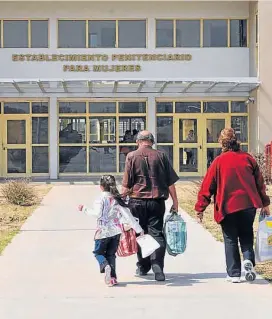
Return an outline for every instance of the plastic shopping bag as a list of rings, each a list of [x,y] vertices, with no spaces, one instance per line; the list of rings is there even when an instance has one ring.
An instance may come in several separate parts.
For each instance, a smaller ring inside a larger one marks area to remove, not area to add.
[[[265,217],[261,215],[260,214],[259,229],[258,227],[255,252],[256,250],[256,261],[260,262],[271,261],[272,261],[272,217]]]
[[[187,244],[187,230],[186,223],[182,218],[181,216],[174,212],[172,212],[166,219],[164,227],[164,234],[166,241],[166,245],[168,254],[172,256],[176,256],[185,252]]]
[[[142,257],[145,258],[153,254],[160,246],[158,242],[151,236],[147,234],[137,238],[137,241],[139,245],[141,248]]]
[[[138,248],[136,238],[136,234],[134,230],[132,229],[130,229],[126,231],[125,230],[123,227],[122,230],[123,230],[121,235],[119,244],[117,252],[117,255],[120,257],[127,257],[135,254],[138,252]]]

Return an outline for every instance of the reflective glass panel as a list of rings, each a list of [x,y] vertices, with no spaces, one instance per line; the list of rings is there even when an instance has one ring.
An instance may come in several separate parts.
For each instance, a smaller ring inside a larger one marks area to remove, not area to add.
[[[14,173],[12,174],[19,173],[26,173],[26,149],[8,149],[7,152],[7,169],[8,173]]]
[[[176,23],[176,43],[177,47],[200,47],[200,20],[177,20]]]
[[[32,147],[32,173],[48,173],[49,171],[49,160],[48,147],[43,147],[37,146],[39,147],[34,146],[36,147]]]
[[[157,148],[157,150],[164,152],[167,156],[172,166],[173,166],[173,146],[162,145],[158,145]]]
[[[157,117],[157,142],[160,143],[173,143],[173,117]]]
[[[174,31],[174,24],[173,20],[157,20],[156,23],[156,47],[173,47],[174,45],[174,35],[173,37]]]
[[[47,144],[48,142],[48,118],[42,117],[33,117],[32,120],[32,144]]]
[[[137,135],[140,131],[145,130],[146,126],[146,118],[144,117],[119,117],[119,142],[122,143],[135,143]]]
[[[176,102],[175,107],[175,112],[178,113],[201,113],[201,102]]]
[[[198,136],[197,135],[197,120],[195,119],[180,119],[179,122],[179,143],[197,143]]]
[[[61,146],[60,148],[59,146],[59,169],[60,173],[85,173],[87,172],[86,147],[77,146],[73,146],[65,147]]]
[[[116,163],[116,147],[99,147],[94,146],[90,147],[90,158],[89,169],[90,173],[112,172],[112,173],[116,172],[117,168]]]
[[[7,123],[7,144],[26,144],[26,121],[24,120],[8,120]]]
[[[86,118],[60,118],[59,121],[59,142],[62,143],[70,144],[77,143],[86,143]]]
[[[244,143],[248,142],[248,117],[244,116],[236,116],[231,118],[231,126],[235,131],[237,137],[240,142]]]
[[[106,21],[108,20],[102,21],[104,20],[98,21],[89,21],[89,47],[94,48],[115,48],[116,42],[116,21]]]
[[[206,138],[206,142],[209,143],[218,143],[218,139],[222,130],[225,128],[225,120],[223,119],[207,119],[207,123]]]
[[[98,117],[96,118],[90,118],[90,143],[114,143],[116,140],[116,119],[114,118]]]
[[[198,149],[196,148],[180,148],[179,153],[179,166],[180,172],[198,172]]]

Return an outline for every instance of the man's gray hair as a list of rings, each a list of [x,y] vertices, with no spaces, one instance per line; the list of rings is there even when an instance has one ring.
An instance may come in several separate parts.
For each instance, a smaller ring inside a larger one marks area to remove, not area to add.
[[[141,133],[143,132],[139,132],[137,136],[136,141],[148,141],[152,143],[153,144],[155,143],[155,139],[152,133],[144,134]]]

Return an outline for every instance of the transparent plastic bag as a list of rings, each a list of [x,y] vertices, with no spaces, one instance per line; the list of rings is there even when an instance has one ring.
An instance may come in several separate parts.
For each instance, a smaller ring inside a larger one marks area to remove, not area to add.
[[[137,238],[137,242],[141,248],[142,257],[145,258],[153,254],[160,246],[158,242],[151,236],[147,234]]]
[[[256,254],[256,261],[259,262],[272,261],[272,217],[265,217],[262,215],[260,215],[259,226],[257,234],[256,242],[256,246],[255,250]]]
[[[168,254],[172,256],[176,256],[185,252],[187,244],[187,230],[186,223],[182,218],[181,216],[174,212],[172,212],[166,219],[164,227],[164,234],[166,241]]]

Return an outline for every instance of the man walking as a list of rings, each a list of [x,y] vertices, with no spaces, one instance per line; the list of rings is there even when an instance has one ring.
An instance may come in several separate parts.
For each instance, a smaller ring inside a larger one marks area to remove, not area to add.
[[[178,212],[178,202],[176,193],[175,182],[179,179],[172,167],[168,159],[164,153],[153,149],[152,146],[154,143],[154,137],[149,131],[143,131],[138,134],[136,141],[138,145],[138,149],[128,154],[126,159],[126,163],[122,186],[123,186],[123,193],[129,193],[130,199],[129,203],[133,216],[138,218],[141,226],[145,233],[151,235],[160,244],[160,248],[155,251],[149,258],[142,258],[141,251],[138,252],[137,274],[145,277],[152,267],[156,281],[165,281],[165,276],[163,270],[166,245],[163,233],[163,228],[165,209],[165,201],[170,195],[173,201],[173,209]]]

